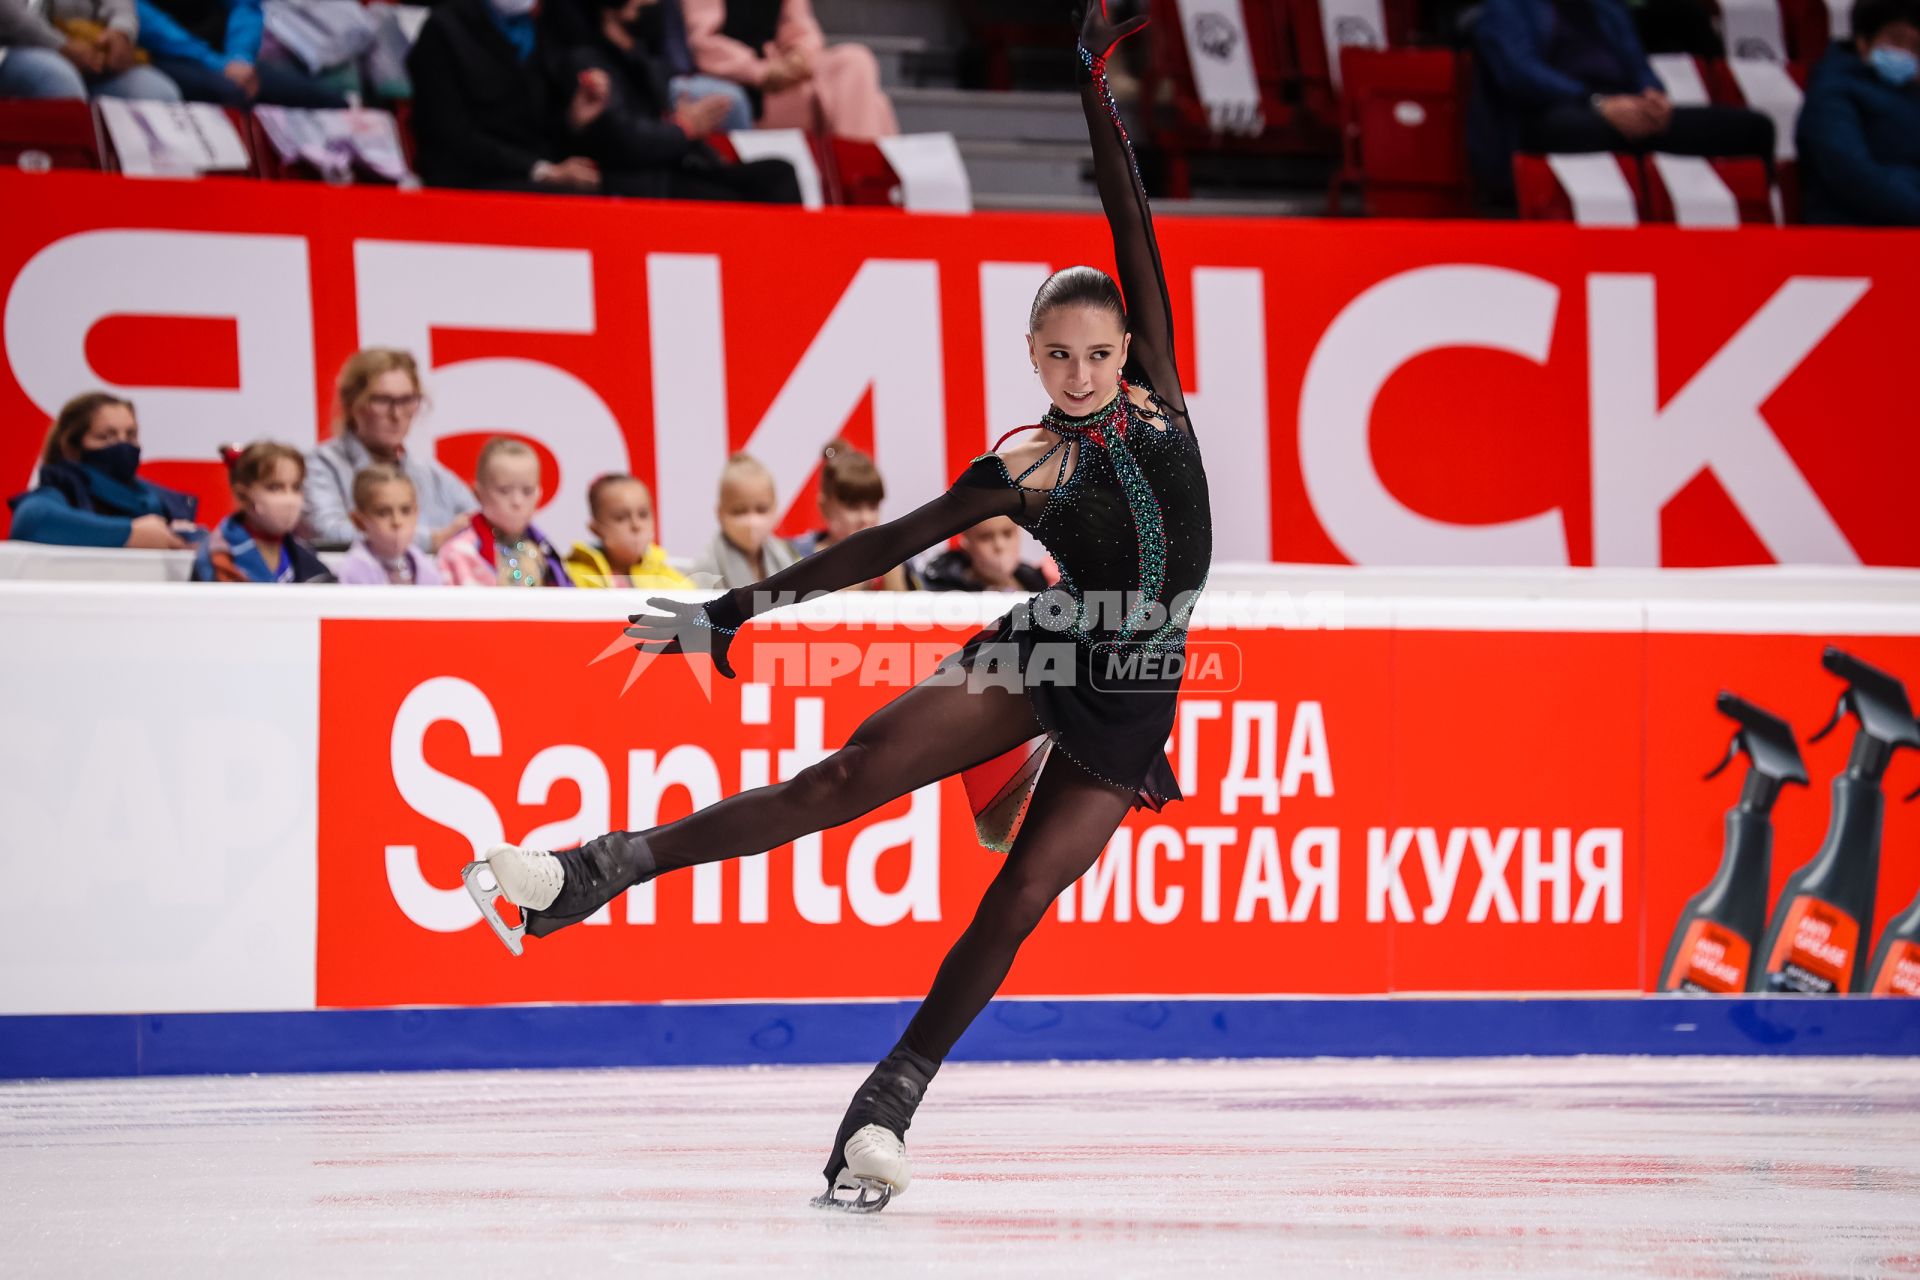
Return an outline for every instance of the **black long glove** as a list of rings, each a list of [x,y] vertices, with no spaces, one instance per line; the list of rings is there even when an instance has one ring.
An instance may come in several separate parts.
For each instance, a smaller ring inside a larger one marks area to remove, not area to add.
[[[653,597],[644,602],[648,608],[662,611],[656,614],[638,613],[629,615],[630,625],[624,635],[637,641],[633,648],[647,654],[683,653],[705,653],[711,657],[717,670],[729,680],[737,677],[727,657],[734,633],[715,624],[707,604],[693,604],[662,597]]]

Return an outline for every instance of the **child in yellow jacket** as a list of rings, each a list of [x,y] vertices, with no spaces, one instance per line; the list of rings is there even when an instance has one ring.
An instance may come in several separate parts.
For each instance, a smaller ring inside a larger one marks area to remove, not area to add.
[[[566,561],[569,572],[577,587],[628,587],[693,590],[693,582],[670,566],[664,551],[653,539],[655,524],[652,497],[646,485],[628,474],[609,474],[597,478],[589,488],[590,519],[588,526],[597,542],[576,542]]]

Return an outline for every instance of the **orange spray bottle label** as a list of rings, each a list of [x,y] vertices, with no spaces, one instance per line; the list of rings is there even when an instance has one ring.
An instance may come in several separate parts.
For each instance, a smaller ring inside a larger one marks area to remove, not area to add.
[[[1744,992],[1747,982],[1751,948],[1744,938],[1712,921],[1695,919],[1689,926],[1677,951],[1672,971],[1667,976],[1662,988],[1668,991],[1723,993]]]
[[[1920,996],[1920,945],[1911,942],[1897,941],[1890,946],[1871,993],[1878,995]]]
[[[1859,930],[1853,916],[1829,903],[1807,895],[1793,901],[1767,964],[1771,990],[1822,994],[1847,992],[1850,988]]]

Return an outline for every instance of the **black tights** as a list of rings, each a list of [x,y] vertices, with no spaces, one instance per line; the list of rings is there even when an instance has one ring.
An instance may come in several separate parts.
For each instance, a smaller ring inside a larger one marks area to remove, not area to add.
[[[867,717],[842,748],[785,781],[735,794],[677,820],[641,832],[658,873],[760,853],[810,834],[849,822],[904,794],[1002,754],[1041,731],[1024,691],[962,683],[933,683],[930,677]],[[1091,776],[1056,749],[1049,757],[1006,862],[983,896],[971,923],[943,960],[928,996],[904,1032],[900,1044],[938,1064],[1002,983],[1019,947],[1057,896],[1089,868],[1128,811],[1131,794]]]

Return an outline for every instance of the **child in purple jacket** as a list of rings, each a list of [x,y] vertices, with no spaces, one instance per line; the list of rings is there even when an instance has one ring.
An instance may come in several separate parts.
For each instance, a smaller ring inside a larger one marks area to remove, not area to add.
[[[444,583],[433,559],[412,545],[419,517],[416,489],[408,475],[395,465],[372,464],[356,472],[352,487],[353,510],[350,518],[361,536],[354,542],[338,572],[338,581],[350,585],[405,585],[436,586]]]

